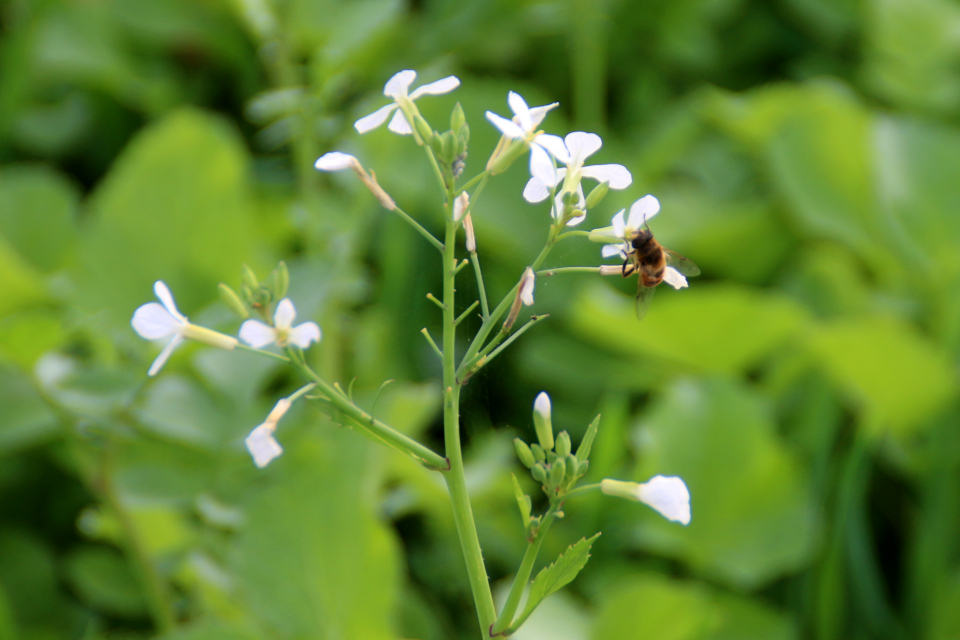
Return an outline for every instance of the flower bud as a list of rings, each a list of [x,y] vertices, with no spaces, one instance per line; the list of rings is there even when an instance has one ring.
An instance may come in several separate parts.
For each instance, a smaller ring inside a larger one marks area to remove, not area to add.
[[[455,130],[459,138],[463,143],[465,148],[469,142],[470,136],[470,128],[468,124],[464,124],[459,130]]]
[[[588,210],[597,206],[607,194],[609,190],[610,181],[601,182],[601,183],[592,190],[586,199],[586,207]]]
[[[579,478],[579,463],[576,457],[571,454],[567,454],[564,459],[566,467],[568,482],[573,483]]]
[[[466,123],[465,116],[461,105],[458,101],[452,110],[450,120],[450,129],[454,132],[459,132],[460,128]]]
[[[285,261],[280,261],[274,273],[276,274],[275,289],[275,293],[276,299],[281,299],[285,298],[289,287],[289,271]]]
[[[486,168],[492,176],[501,173],[510,167],[514,161],[518,159],[527,149],[527,144],[524,140],[516,139],[510,139],[502,137],[496,148],[488,161]]]
[[[533,418],[535,428],[539,442],[545,452],[553,450],[554,444],[554,440],[552,428],[551,411],[551,404],[549,396],[545,392],[541,392],[537,397],[535,401]]]
[[[228,308],[238,315],[241,319],[245,319],[249,317],[249,313],[246,306],[235,291],[227,285],[223,283],[218,283],[218,289],[221,300]]]
[[[516,453],[522,464],[528,468],[532,468],[536,462],[535,458],[528,445],[518,438],[514,438],[514,444]]]
[[[558,458],[564,458],[571,453],[571,440],[569,435],[566,431],[562,431],[556,438],[555,448],[556,454]]]
[[[534,456],[537,461],[542,462],[546,460],[546,455],[542,447],[538,443],[533,443],[530,447],[532,452]]]
[[[454,135],[450,130],[440,135],[441,145],[441,152],[440,157],[444,164],[452,164],[457,156],[457,141]]]
[[[562,459],[559,459],[551,465],[550,476],[550,482],[553,487],[559,487],[563,482],[566,472],[566,467]]]
[[[241,271],[242,282],[253,292],[257,291],[260,285],[259,280],[254,272],[248,265],[244,264]]]
[[[531,475],[536,481],[541,483],[545,483],[547,476],[545,467],[540,463],[536,463],[531,469]]]
[[[475,253],[477,249],[475,235],[472,221],[472,217],[470,213],[467,213],[464,219],[465,239],[466,250],[471,253]]]

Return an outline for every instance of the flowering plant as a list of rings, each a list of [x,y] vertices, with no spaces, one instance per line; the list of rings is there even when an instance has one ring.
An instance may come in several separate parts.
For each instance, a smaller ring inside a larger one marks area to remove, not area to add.
[[[522,319],[523,307],[534,307],[536,278],[564,272],[610,273],[602,266],[541,268],[557,243],[581,238],[617,241],[601,249],[604,257],[617,255],[642,267],[664,257],[654,245],[639,256],[635,233],[660,209],[656,199],[648,195],[633,206],[627,222],[622,211],[614,217],[612,233],[565,230],[585,219],[588,211],[599,205],[610,189],[624,189],[633,181],[630,172],[620,164],[584,165],[587,158],[600,150],[602,143],[596,133],[572,132],[564,138],[540,130],[541,123],[557,103],[530,108],[520,95],[511,91],[507,99],[514,116],[509,119],[488,111],[485,117],[503,134],[481,173],[462,181],[471,129],[459,104],[452,109],[449,131],[437,132],[420,113],[414,101],[421,96],[446,94],[460,85],[453,75],[408,91],[417,74],[407,69],[389,79],[383,93],[395,101],[356,121],[355,129],[364,135],[390,119],[389,130],[412,138],[423,151],[440,188],[444,219],[444,236],[437,237],[397,203],[356,156],[330,150],[315,161],[315,167],[323,173],[351,169],[379,203],[415,229],[439,254],[443,286],[439,297],[428,294],[442,314],[442,334],[438,342],[426,328],[421,332],[442,367],[444,453],[440,454],[363,410],[338,383],[327,380],[312,369],[304,352],[321,340],[321,328],[311,320],[295,326],[295,305],[288,295],[289,274],[283,262],[264,282],[246,268],[239,294],[224,283],[220,288],[223,301],[243,319],[238,338],[192,324],[177,310],[167,286],[157,281],[155,291],[162,304],[148,303],[136,310],[131,325],[142,337],[152,340],[171,338],[147,373],[156,374],[178,344],[188,339],[223,348],[247,351],[288,364],[303,378],[303,387],[278,402],[262,424],[255,427],[244,441],[257,467],[264,468],[284,453],[276,432],[283,416],[296,401],[312,402],[340,422],[349,424],[439,473],[446,483],[483,638],[512,635],[546,597],[571,581],[586,563],[596,535],[576,543],[537,575],[523,609],[519,606],[551,523],[565,516],[568,501],[597,492],[645,503],[668,519],[687,525],[691,519],[689,491],[681,478],[658,475],[643,484],[607,478],[581,485],[589,471],[591,449],[601,418],[594,419],[575,451],[568,432],[554,433],[550,397],[544,392],[535,398],[532,417],[537,442],[514,441],[517,456],[545,497],[547,506],[540,515],[533,512],[534,501],[513,478],[527,546],[504,604],[498,609],[494,603],[467,488],[460,434],[460,402],[462,386],[523,335],[549,316],[541,313]],[[484,282],[472,220],[487,182],[529,151],[531,178],[522,195],[529,203],[550,202],[550,215],[543,216],[546,241],[537,258],[519,274],[516,284],[491,306]],[[457,314],[456,279],[471,264],[479,296]],[[478,309],[482,325],[458,353],[457,328]],[[585,198],[581,182],[584,177],[600,182]],[[676,287],[678,279],[671,273],[659,277]],[[468,257],[460,257],[461,236]]]

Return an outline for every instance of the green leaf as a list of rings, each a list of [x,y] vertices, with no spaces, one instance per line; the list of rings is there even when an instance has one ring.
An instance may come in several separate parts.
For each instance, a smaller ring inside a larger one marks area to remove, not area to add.
[[[173,113],[142,131],[128,144],[92,197],[93,223],[84,232],[81,247],[80,302],[84,308],[99,311],[99,316],[129,331],[128,321],[136,307],[153,299],[151,284],[162,278],[171,289],[181,312],[189,316],[199,303],[215,298],[219,281],[232,281],[237,268],[252,254],[253,226],[247,151],[235,130],[218,118],[199,111],[184,109]]]
[[[680,476],[687,484],[691,497],[692,520],[688,527],[681,527],[638,505],[626,502],[617,508],[636,521],[634,538],[641,547],[671,557],[681,559],[698,571],[738,588],[754,588],[804,564],[816,548],[818,520],[806,473],[795,454],[781,442],[766,401],[741,383],[722,376],[708,380],[678,380],[646,411],[631,438],[640,447],[636,453],[641,461],[631,479],[646,480],[656,474]]]
[[[94,608],[109,614],[130,618],[142,616],[146,609],[145,602],[136,579],[123,555],[112,547],[87,545],[78,548],[66,559],[64,567],[67,581],[85,603]]]
[[[512,628],[518,628],[545,598],[570,583],[585,566],[590,556],[590,550],[593,543],[601,534],[599,532],[592,537],[583,539],[572,545],[552,564],[541,570],[536,577],[530,590],[524,611]]]
[[[75,187],[59,174],[40,166],[13,166],[0,169],[0,235],[4,236],[23,259],[42,272],[50,272],[61,266],[67,258],[76,235],[75,218],[79,196]]]
[[[511,478],[513,483],[514,491],[517,502],[521,515],[523,525],[525,530],[529,524],[532,506],[530,497],[524,493],[515,475],[511,472]]]
[[[589,459],[591,448],[597,432],[601,416],[597,415],[588,427],[588,428],[576,452],[576,459],[581,463]]]
[[[0,366],[0,404],[3,408],[3,418],[0,422],[0,455],[5,455],[50,439],[55,436],[60,429],[60,424],[58,419],[25,377],[14,369]]]
[[[806,316],[803,310],[788,299],[750,288],[733,285],[694,285],[680,292],[666,291],[658,294],[649,313],[639,325],[636,319],[633,299],[615,294],[606,285],[597,285],[587,289],[575,303],[572,323],[580,334],[599,345],[630,358],[653,355],[694,369],[735,373],[746,371],[770,355],[771,351],[795,337],[802,327]]]
[[[921,336],[911,326],[889,319],[865,318],[857,320],[840,321],[826,325],[816,331],[811,341],[811,347],[826,369],[867,415],[869,419],[863,422],[881,428],[891,428],[904,434],[922,425],[957,395],[957,378],[954,368],[941,350]]]

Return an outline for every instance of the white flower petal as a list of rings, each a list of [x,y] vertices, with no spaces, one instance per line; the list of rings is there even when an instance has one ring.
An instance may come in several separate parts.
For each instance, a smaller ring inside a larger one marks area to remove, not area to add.
[[[389,79],[384,88],[384,95],[396,99],[407,96],[409,88],[416,78],[417,74],[415,70],[404,70],[397,73]]]
[[[612,219],[612,223],[614,234],[618,237],[625,238],[626,226],[624,220],[624,216],[625,210],[620,210]]]
[[[288,298],[284,298],[278,304],[274,316],[274,325],[276,330],[280,331],[288,329],[292,326],[292,323],[296,316],[296,311],[292,301]]]
[[[549,105],[545,105],[529,109],[529,116],[531,125],[530,129],[531,133],[543,120],[548,112],[559,105],[558,101]]]
[[[600,149],[602,145],[602,141],[599,135],[592,133],[578,131],[569,133],[564,139],[565,144],[572,159],[582,163],[588,157]]]
[[[556,169],[553,160],[544,148],[536,144],[531,144],[530,149],[530,172],[532,176],[538,178],[546,185],[551,187],[557,185]]]
[[[516,123],[490,111],[486,111],[486,118],[495,126],[500,130],[502,134],[511,139],[524,138],[525,134],[524,130],[519,127]]]
[[[354,125],[359,134],[363,134],[380,126],[386,121],[389,116],[398,106],[394,103],[387,105],[364,117],[356,121]]]
[[[540,134],[535,137],[533,143],[543,147],[555,158],[560,162],[567,165],[571,160],[570,155],[564,142],[560,137],[550,134]]]
[[[154,361],[148,371],[148,375],[152,376],[156,375],[168,359],[177,346],[185,340],[178,332],[163,349]]]
[[[550,194],[549,190],[542,180],[535,177],[531,177],[526,184],[523,192],[523,196],[526,201],[530,203],[539,203],[546,199]]]
[[[179,332],[183,325],[181,321],[171,315],[163,305],[155,302],[151,302],[141,306],[136,310],[131,323],[136,332],[142,337],[149,340],[154,340],[166,337],[172,334]]]
[[[528,106],[524,99],[516,92],[510,91],[508,94],[508,104],[515,115],[515,121],[523,130],[525,134],[531,132],[536,125],[532,123]]]
[[[270,423],[264,423],[253,430],[245,440],[246,447],[252,456],[257,467],[262,468],[268,464],[275,458],[282,454],[283,450],[279,444],[273,437],[273,433],[275,425]]]
[[[688,287],[688,281],[681,273],[672,267],[669,266],[664,269],[663,280],[679,291],[679,289]]]
[[[604,165],[595,165],[582,167],[581,176],[591,178],[601,182],[607,181],[612,189],[622,190],[629,186],[632,182],[632,175],[623,165],[617,164],[608,164]]]
[[[182,322],[187,322],[187,319],[178,311],[171,293],[163,281],[156,281],[154,287],[155,295],[160,299],[164,306],[171,315]]]
[[[541,392],[536,398],[535,401],[534,410],[546,421],[551,421],[551,401],[549,397],[545,392]]]
[[[658,199],[651,195],[647,195],[638,200],[631,206],[627,226],[632,229],[638,229],[658,213],[660,207]]]
[[[359,162],[354,156],[340,152],[329,152],[320,157],[315,163],[315,168],[324,171],[338,171],[359,166]]]
[[[622,256],[621,252],[622,246],[621,244],[607,244],[602,247],[601,251],[604,258],[608,258],[616,256]]]
[[[639,485],[637,489],[637,495],[638,499],[651,507],[668,519],[687,525],[691,521],[690,502],[690,494],[683,480],[678,477],[668,477],[657,475],[647,482]]]
[[[415,99],[423,95],[439,95],[448,93],[457,88],[460,84],[459,79],[455,76],[449,76],[442,79],[422,86],[413,91],[410,95],[410,99]]]
[[[319,342],[321,338],[321,332],[319,326],[314,322],[308,322],[299,325],[289,330],[288,334],[288,341],[304,349],[308,348],[312,342]]]
[[[410,135],[413,133],[404,113],[399,108],[394,114],[388,126],[388,129],[401,135]]]
[[[239,334],[240,338],[256,349],[276,341],[276,333],[273,328],[257,320],[250,319],[244,322],[241,326]]]

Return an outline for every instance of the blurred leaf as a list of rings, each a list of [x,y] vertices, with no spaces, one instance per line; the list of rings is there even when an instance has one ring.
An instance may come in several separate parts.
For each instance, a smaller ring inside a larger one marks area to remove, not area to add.
[[[148,503],[134,503],[127,506],[127,510],[145,551],[152,556],[181,552],[194,538],[193,531],[186,516],[181,509],[176,509]]]
[[[883,98],[903,107],[946,113],[954,111],[960,103],[960,73],[956,70],[960,58],[960,44],[955,36],[960,26],[960,10],[955,3],[943,0],[870,0],[865,2],[864,39],[864,74],[869,86]]]
[[[35,373],[40,384],[50,400],[61,408],[80,416],[105,418],[126,409],[132,401],[139,385],[139,380],[131,378],[127,370],[109,368],[100,365],[88,366],[77,360],[55,353],[48,353],[37,362]]]
[[[17,252],[1,234],[0,237],[0,318],[12,311],[35,304],[44,300],[46,288],[38,273],[19,256]]]
[[[0,365],[0,407],[3,407],[0,419],[0,456],[7,455],[50,439],[56,435],[60,429],[60,423],[56,415],[49,408],[29,382],[23,375],[12,369]]]
[[[904,433],[919,427],[957,394],[957,378],[954,368],[939,350],[909,326],[891,319],[866,317],[861,319],[843,320],[821,326],[814,334],[810,343],[813,351],[827,370],[867,413],[873,419],[864,422]]]
[[[602,534],[598,533],[591,537],[582,539],[569,547],[555,562],[541,570],[535,578],[528,594],[525,608],[519,618],[521,622],[527,619],[543,600],[563,587],[573,581],[586,564],[590,556],[590,549],[593,542]]]
[[[253,229],[247,175],[247,153],[234,130],[216,117],[194,110],[180,110],[145,129],[126,148],[92,197],[96,218],[84,235],[81,253],[84,267],[81,302],[85,308],[106,311],[108,320],[126,327],[134,308],[153,299],[149,286],[156,280],[163,279],[171,289],[181,311],[188,313],[200,301],[214,298],[218,281],[229,279],[250,254]]]
[[[726,372],[743,372],[751,368],[798,332],[804,320],[802,310],[785,298],[730,284],[718,285],[694,285],[689,290],[657,296],[648,315],[639,323],[635,317],[633,300],[613,294],[608,288],[596,285],[586,289],[576,301],[572,322],[576,330],[587,339],[627,357],[652,355],[698,369]]]
[[[25,532],[7,529],[0,531],[0,580],[21,629],[43,624],[55,624],[61,620],[64,602],[57,580],[55,560],[53,554],[43,541]]]
[[[953,640],[960,637],[960,579],[954,569],[954,574],[949,583],[933,591],[933,602],[929,604],[931,610],[928,640]]]
[[[75,549],[66,559],[64,565],[65,576],[70,585],[89,606],[110,614],[130,618],[142,616],[146,610],[145,603],[137,582],[126,560],[120,552],[113,548],[99,545],[88,545]]]
[[[565,591],[560,591],[542,603],[518,631],[510,636],[514,640],[586,640],[590,623],[590,618],[582,601]],[[504,591],[504,601],[507,596]]]
[[[45,353],[60,345],[65,339],[60,313],[45,309],[33,309],[8,316],[0,320],[0,352],[19,366],[25,371],[31,371],[39,358]]]
[[[817,519],[804,470],[778,439],[767,408],[761,399],[735,381],[720,378],[702,381],[686,380],[675,383],[644,415],[634,435],[641,461],[633,477],[644,480],[656,474],[682,476],[691,492],[692,521],[688,527],[679,527],[646,510],[635,530],[639,544],[669,557],[681,558],[702,573],[741,588],[758,586],[802,565],[814,551]]]
[[[38,270],[48,272],[61,267],[76,237],[75,219],[78,197],[77,190],[66,178],[43,166],[6,166],[0,172],[0,235],[4,236],[22,257]]]
[[[228,416],[201,387],[184,377],[173,374],[167,374],[148,387],[144,404],[135,413],[145,427],[160,437],[203,448],[214,448],[229,435],[233,435],[228,429]]]
[[[19,636],[16,626],[14,616],[14,612],[8,603],[8,599],[2,584],[0,582],[0,640],[18,640]]]
[[[156,640],[257,640],[262,637],[251,630],[229,624],[225,621],[202,621],[156,637]]]
[[[392,639],[391,621],[398,592],[397,547],[387,529],[373,517],[369,499],[361,492],[368,469],[365,463],[367,443],[348,430],[325,430],[323,438],[311,429],[294,442],[285,442],[286,453],[263,472],[263,486],[247,495],[247,523],[241,532],[231,559],[251,613],[279,637]]]
[[[633,579],[624,584],[616,585],[609,590],[597,615],[590,638],[597,640],[698,640],[711,637],[711,633],[719,624],[719,613],[710,601],[708,592],[700,585],[669,580],[661,577],[648,576]]]

